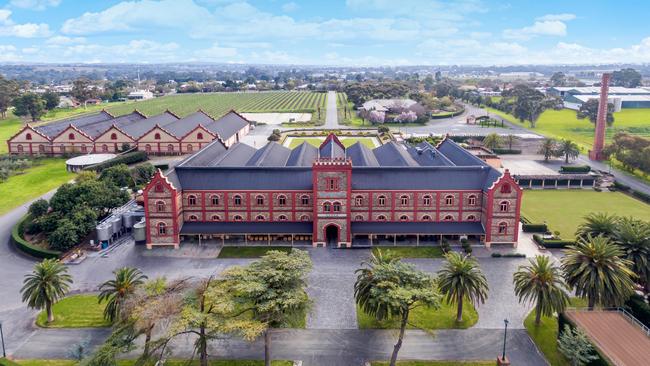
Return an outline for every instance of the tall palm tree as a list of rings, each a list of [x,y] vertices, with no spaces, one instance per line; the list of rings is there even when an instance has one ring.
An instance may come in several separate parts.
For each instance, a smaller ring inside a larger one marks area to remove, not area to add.
[[[600,235],[612,238],[616,228],[619,218],[615,215],[609,214],[605,212],[598,212],[596,213],[591,213],[584,217],[584,221],[577,227],[576,236],[580,238],[585,239],[589,236],[595,237]]]
[[[501,136],[495,133],[491,133],[485,137],[483,141],[483,145],[488,148],[491,149],[498,148],[501,146],[502,142]]]
[[[462,322],[462,316],[463,302],[465,298],[469,299],[473,304],[482,303],[486,301],[489,287],[486,278],[480,268],[477,260],[468,256],[464,256],[457,252],[450,252],[445,256],[446,260],[443,266],[438,272],[438,286],[446,301],[451,304],[457,303],[457,315],[456,322]]]
[[[624,252],[624,257],[633,263],[631,269],[638,277],[639,283],[644,286],[647,293],[650,288],[650,223],[645,222],[631,217],[624,217],[619,219],[614,232],[614,239]]]
[[[518,297],[520,302],[535,302],[535,324],[539,326],[542,315],[549,316],[554,312],[562,312],[569,301],[569,297],[566,292],[566,285],[562,278],[560,268],[552,264],[550,257],[538,255],[535,258],[529,259],[529,265],[520,266],[514,274],[513,279],[515,287],[515,293]]]
[[[99,302],[108,301],[104,311],[104,317],[111,322],[118,318],[120,314],[121,308],[126,298],[129,294],[133,293],[137,286],[142,285],[147,278],[139,269],[128,267],[123,267],[113,272],[116,278],[107,281],[100,285],[100,293],[98,297]]]
[[[633,292],[635,274],[631,270],[632,262],[623,258],[624,253],[619,246],[615,244],[608,238],[603,236],[593,237],[588,235],[586,239],[579,239],[575,245],[568,246],[565,252],[565,257],[561,259],[561,264],[567,284],[573,289],[578,297],[588,298],[588,305],[591,310],[595,305],[605,306],[615,306],[624,302]]]
[[[71,277],[67,272],[67,267],[62,264],[57,260],[53,259],[47,259],[35,265],[32,273],[26,275],[21,290],[23,302],[27,302],[29,307],[37,309],[46,309],[48,322],[54,322],[54,315],[51,307],[68,292],[73,281]]]
[[[555,140],[551,138],[546,138],[542,143],[538,151],[538,154],[544,155],[544,159],[547,163],[548,162],[550,158],[556,156],[557,154],[557,144]]]
[[[564,139],[559,142],[557,152],[565,157],[565,163],[569,163],[569,159],[575,159],[579,156],[580,150],[577,144],[572,141],[568,139]]]

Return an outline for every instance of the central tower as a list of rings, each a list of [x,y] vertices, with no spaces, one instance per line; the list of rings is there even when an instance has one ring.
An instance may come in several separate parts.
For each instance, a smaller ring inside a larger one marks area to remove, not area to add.
[[[605,136],[606,122],[608,110],[608,91],[611,74],[603,73],[602,78],[597,118],[595,126],[595,133],[593,146],[589,153],[589,159],[599,161],[604,159],[603,153]]]
[[[312,173],[314,202],[313,225],[313,246],[351,246],[350,219],[350,205],[352,164],[350,159],[346,158],[345,148],[334,134],[330,134],[319,148],[319,157],[314,161]]]

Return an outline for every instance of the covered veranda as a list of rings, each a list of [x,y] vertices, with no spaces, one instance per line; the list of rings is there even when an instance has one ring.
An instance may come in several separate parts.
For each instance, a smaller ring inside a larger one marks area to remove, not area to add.
[[[480,222],[353,222],[351,225],[352,239],[352,246],[407,245],[439,245],[443,239],[450,240],[457,240],[463,237],[467,237],[470,242],[472,241],[476,243],[482,242],[485,232]]]
[[[313,226],[311,222],[257,222],[253,223],[247,222],[185,222],[180,232],[181,238],[181,244],[212,244],[240,246],[245,245],[258,246],[262,245],[295,246],[312,245],[312,234]]]

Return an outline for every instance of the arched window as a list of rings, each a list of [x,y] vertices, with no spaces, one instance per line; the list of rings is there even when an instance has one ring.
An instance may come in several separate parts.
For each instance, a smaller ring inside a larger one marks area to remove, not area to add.
[[[309,221],[310,219],[308,215],[302,215],[300,219],[302,220],[300,221]]]
[[[422,221],[431,221],[431,217],[429,215],[426,215],[422,216]]]
[[[257,205],[264,205],[264,196],[260,195],[257,195],[256,197],[256,201]]]
[[[256,218],[256,221],[264,221],[265,219],[266,218],[262,215],[258,215]]]
[[[452,195],[449,195],[445,196],[445,204],[448,206],[452,206],[454,203],[454,197]]]
[[[215,206],[219,205],[219,196],[215,195],[211,196],[211,202],[213,206]]]
[[[158,234],[161,235],[166,235],[166,224],[163,222],[161,222],[157,224],[158,230]]]
[[[288,220],[287,216],[283,215],[279,215],[281,216],[278,216],[278,220],[281,221],[286,221]]]
[[[117,140],[117,134],[115,133],[111,133],[110,138],[112,140]]]
[[[221,221],[221,217],[218,215],[212,215],[211,218],[212,221]]]
[[[240,215],[234,215],[233,218],[234,221],[243,221],[243,217]]]
[[[476,204],[476,199],[477,199],[476,195],[470,195],[468,198],[468,205],[473,206],[477,205]]]
[[[333,211],[336,212],[340,212],[341,210],[341,203],[339,202],[334,202],[333,205]]]
[[[203,135],[200,131],[197,135],[197,139],[200,140],[204,139],[203,138]]]
[[[304,194],[301,198],[302,205],[306,206],[309,205],[309,196],[305,195]]]
[[[355,221],[363,221],[363,216],[361,215],[356,215],[355,217]]]
[[[157,211],[158,212],[164,212],[165,210],[165,203],[163,201],[159,201],[156,203]]]
[[[281,206],[286,206],[286,196],[284,195],[279,195],[278,198],[278,205]]]
[[[242,204],[242,197],[239,195],[235,195],[233,199],[233,202],[235,206],[241,206]]]
[[[400,221],[405,221],[409,220],[409,217],[407,215],[403,215],[401,216],[400,217]]]
[[[145,147],[145,151],[149,153],[150,151],[151,153],[151,146],[150,144],[146,144]]]
[[[507,224],[508,223],[502,222],[498,224],[498,233],[501,234],[507,234]]]
[[[471,215],[467,216],[467,221],[476,221],[476,217],[474,215]]]
[[[386,197],[382,195],[378,197],[378,205],[381,206],[385,206],[386,202]]]
[[[380,216],[377,216],[377,221],[386,221],[386,216],[382,215],[378,215]]]
[[[453,221],[453,216],[449,215],[446,215],[443,220],[444,221]]]
[[[25,136],[26,140],[32,140],[32,135],[31,133],[27,133]]]
[[[406,195],[402,195],[400,198],[400,202],[402,206],[405,206],[409,204],[409,197]]]
[[[189,221],[197,221],[198,219],[199,218],[195,215],[190,215],[189,217]]]
[[[173,144],[169,144],[167,145],[167,149],[169,152],[173,152],[174,150],[174,146]]]
[[[331,210],[331,204],[329,202],[325,202],[323,205],[323,211],[326,212],[330,212]]]
[[[68,139],[71,140],[75,140],[75,136],[74,133],[69,133],[68,135]]]
[[[362,206],[363,204],[363,196],[359,195],[355,197],[355,206]]]
[[[188,144],[186,148],[188,152],[192,152],[193,150],[193,146],[192,144]]]
[[[505,212],[509,211],[509,207],[510,205],[508,201],[501,201],[500,204],[500,210],[501,212]]]
[[[163,185],[159,183],[160,184],[157,184],[155,188],[156,192],[163,192],[164,190]]]
[[[23,146],[19,144],[18,146],[17,144],[17,151],[20,153],[24,152],[23,151]]]
[[[427,195],[423,197],[423,205],[426,206],[431,206],[431,204],[432,200],[430,195]]]
[[[502,193],[511,193],[511,187],[510,185],[506,183],[501,186],[500,191]]]
[[[102,152],[107,152],[108,150],[108,145],[104,144],[103,144],[101,148],[102,150]]]
[[[197,203],[197,199],[195,195],[189,195],[188,198],[188,205],[193,206],[195,206]]]
[[[161,138],[161,137],[160,133],[155,133],[154,138],[156,140],[160,140]]]

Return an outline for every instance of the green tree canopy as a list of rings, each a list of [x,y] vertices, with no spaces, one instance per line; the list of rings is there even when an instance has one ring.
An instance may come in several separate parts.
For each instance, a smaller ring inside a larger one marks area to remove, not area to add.
[[[132,187],[134,184],[134,180],[131,174],[130,170],[126,164],[119,164],[110,167],[102,171],[99,179],[101,181],[119,188],[124,187]]]
[[[578,119],[588,118],[591,123],[595,123],[597,119],[599,103],[599,99],[590,99],[583,103],[582,103],[576,115]],[[613,114],[614,110],[614,106],[612,103],[608,103],[606,122],[607,126],[612,126],[614,122],[614,116]]]
[[[610,83],[613,86],[621,86],[631,88],[635,88],[641,86],[642,78],[641,74],[636,70],[632,68],[625,68],[618,71],[613,71]]]
[[[47,110],[51,110],[55,108],[59,105],[60,101],[60,98],[58,94],[54,92],[47,92],[43,94],[43,98],[45,102],[45,107]]]
[[[570,140],[566,139],[562,139],[557,145],[557,154],[565,157],[565,163],[569,164],[569,159],[575,159],[579,156],[580,152],[578,145],[574,142]]]
[[[489,286],[486,278],[481,270],[477,260],[467,255],[467,256],[457,252],[450,252],[445,255],[446,260],[438,273],[438,285],[440,292],[444,295],[446,302],[453,304],[457,304],[457,322],[462,322],[462,312],[464,299],[468,299],[474,304],[483,303],[487,300]]]
[[[115,278],[102,283],[99,288],[100,292],[98,299],[99,303],[106,301],[106,306],[104,312],[104,317],[108,320],[112,322],[119,318],[122,307],[127,298],[136,290],[137,286],[142,285],[147,278],[139,269],[130,267],[124,267],[113,271]]]
[[[54,322],[54,315],[52,311],[52,306],[68,292],[73,281],[71,277],[67,272],[67,267],[55,259],[47,259],[39,263],[35,264],[32,273],[26,275],[23,282],[23,286],[21,290],[23,302],[27,302],[28,306],[39,310],[45,308],[47,313],[47,322]]]
[[[14,114],[18,116],[30,116],[32,121],[36,121],[40,119],[41,116],[45,114],[45,102],[39,95],[32,93],[26,93],[13,99],[14,110]]]

